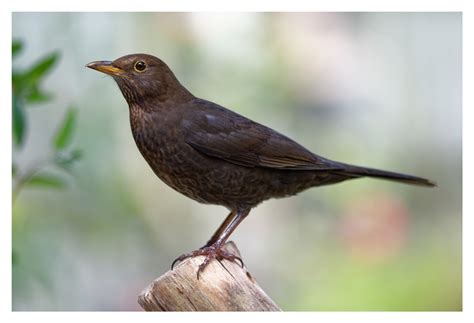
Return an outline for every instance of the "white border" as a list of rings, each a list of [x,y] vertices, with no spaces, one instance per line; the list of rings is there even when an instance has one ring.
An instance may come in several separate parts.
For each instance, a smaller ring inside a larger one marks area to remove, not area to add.
[[[164,1],[111,1],[83,0],[79,3],[58,0],[24,1],[17,1],[10,3],[4,0],[1,4],[0,28],[2,35],[0,46],[0,85],[1,93],[0,142],[0,198],[2,211],[0,215],[0,291],[0,304],[2,312],[2,322],[48,320],[48,322],[82,322],[97,319],[112,319],[116,322],[134,320],[155,322],[160,319],[169,320],[194,320],[196,316],[209,322],[239,322],[243,319],[252,319],[285,320],[291,319],[321,321],[380,322],[399,322],[403,320],[438,322],[473,322],[473,298],[472,291],[474,274],[472,244],[473,237],[469,234],[472,228],[474,214],[472,204],[468,198],[473,196],[469,184],[473,180],[472,127],[473,104],[472,95],[474,83],[472,77],[474,69],[472,61],[474,57],[473,47],[474,15],[467,1],[452,0],[444,1],[399,0],[395,1],[368,0],[322,1],[277,0],[209,1],[176,0]],[[342,11],[463,11],[463,100],[463,114],[463,140],[466,144],[463,148],[463,165],[468,165],[463,170],[463,237],[463,253],[464,309],[463,313],[368,313],[364,312],[334,313],[322,312],[269,314],[241,313],[232,315],[220,313],[166,313],[167,317],[143,313],[11,313],[11,109],[11,94],[8,90],[11,85],[11,11],[213,11]]]

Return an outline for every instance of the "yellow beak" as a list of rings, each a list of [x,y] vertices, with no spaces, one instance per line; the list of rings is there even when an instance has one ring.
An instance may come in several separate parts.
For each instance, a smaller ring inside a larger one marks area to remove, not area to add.
[[[86,65],[86,67],[90,68],[109,75],[115,76],[119,75],[124,72],[123,71],[123,70],[117,67],[113,66],[111,61],[95,61]]]

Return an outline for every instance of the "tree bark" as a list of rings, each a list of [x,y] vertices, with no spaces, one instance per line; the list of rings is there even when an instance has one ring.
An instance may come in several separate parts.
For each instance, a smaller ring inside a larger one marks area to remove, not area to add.
[[[220,261],[214,260],[207,266],[198,279],[196,274],[199,266],[205,257],[201,256],[187,259],[151,283],[138,297],[138,302],[145,311],[282,311],[266,294],[256,282],[249,272],[238,263],[225,260]],[[228,251],[240,257],[240,253],[233,242],[229,242],[223,247]]]

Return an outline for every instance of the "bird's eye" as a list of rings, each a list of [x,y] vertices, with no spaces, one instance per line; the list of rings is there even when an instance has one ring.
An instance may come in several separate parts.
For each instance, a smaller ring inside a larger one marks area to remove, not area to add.
[[[145,62],[141,61],[137,61],[134,66],[134,69],[138,72],[143,72],[146,68],[147,66]]]

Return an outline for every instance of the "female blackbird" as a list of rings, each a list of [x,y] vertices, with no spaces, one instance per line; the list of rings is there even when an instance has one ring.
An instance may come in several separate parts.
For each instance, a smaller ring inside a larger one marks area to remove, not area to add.
[[[423,178],[402,174],[351,165],[333,161],[314,154],[299,144],[274,130],[244,117],[212,102],[197,98],[181,85],[169,67],[162,61],[154,56],[143,54],[134,54],[121,57],[113,61],[99,61],[88,63],[88,67],[112,76],[118,85],[129,106],[131,128],[134,139],[141,153],[158,177],[175,190],[201,203],[215,204],[227,207],[231,212],[208,242],[201,248],[178,257],[172,264],[190,257],[201,255],[206,256],[197,273],[197,278],[212,259],[242,260],[220,248],[253,207],[267,199],[291,196],[311,187],[325,185],[362,177],[373,177],[424,186],[436,186],[433,182]]]

